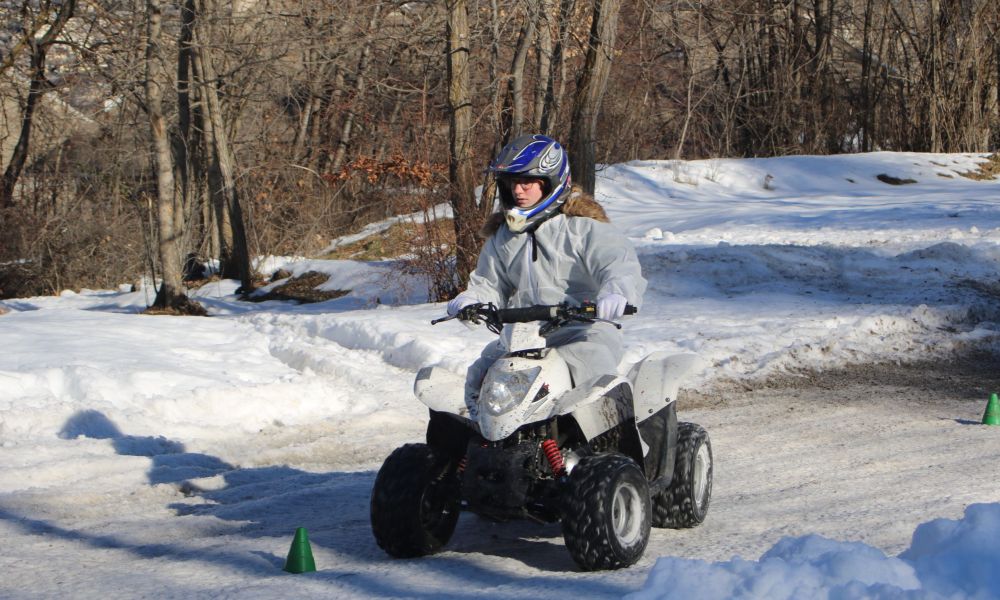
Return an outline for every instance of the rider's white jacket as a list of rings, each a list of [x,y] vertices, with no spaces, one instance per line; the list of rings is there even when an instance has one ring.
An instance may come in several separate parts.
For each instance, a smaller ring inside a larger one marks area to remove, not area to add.
[[[464,295],[477,302],[491,302],[500,308],[517,308],[540,304],[595,302],[604,294],[619,293],[635,306],[640,306],[646,286],[634,248],[624,235],[611,225],[599,204],[587,195],[575,190],[559,214],[541,223],[535,231],[515,234],[508,229],[501,213],[494,214],[483,229],[489,237],[480,254],[478,264]],[[566,360],[576,386],[593,377],[615,373],[624,354],[623,340],[620,332],[608,323],[578,323],[565,326],[547,336],[547,346],[559,348],[559,354]],[[491,362],[499,356],[496,343],[484,349],[481,359],[470,371],[470,380],[479,382]]]
[[[545,221],[532,232],[512,233],[502,221],[502,214],[495,214],[484,229],[487,233],[495,229],[482,248],[475,272],[471,275],[467,293],[482,302],[492,302],[500,308],[513,308],[541,304],[557,304],[568,300],[572,304],[596,300],[603,295],[613,293],[622,294],[632,305],[640,306],[646,286],[634,248],[624,235],[608,222],[603,209],[589,196],[575,189],[559,214]]]

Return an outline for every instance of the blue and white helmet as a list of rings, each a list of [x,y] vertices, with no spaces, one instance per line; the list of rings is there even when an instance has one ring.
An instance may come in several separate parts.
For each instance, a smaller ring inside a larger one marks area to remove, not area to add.
[[[489,168],[496,178],[499,193],[507,224],[510,230],[516,233],[526,231],[555,213],[566,200],[570,186],[570,169],[566,153],[560,144],[547,136],[538,134],[521,136],[504,147]],[[515,178],[536,178],[543,181],[543,194],[541,200],[531,208],[517,208],[509,181]]]

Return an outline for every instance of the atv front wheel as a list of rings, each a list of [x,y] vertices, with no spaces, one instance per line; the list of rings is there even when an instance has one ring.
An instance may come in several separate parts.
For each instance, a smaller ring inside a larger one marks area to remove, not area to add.
[[[372,492],[370,512],[372,531],[379,546],[393,557],[407,558],[427,555],[437,551],[447,543],[455,528],[459,514],[459,489],[455,465],[425,444],[407,444],[397,449],[386,459],[377,475]]]
[[[706,517],[711,497],[713,473],[713,459],[710,439],[708,433],[698,424],[682,422],[678,426],[677,454],[672,481],[668,488],[652,497],[653,509],[652,523],[655,527],[678,528],[690,528],[702,523]]]
[[[581,459],[570,475],[565,497],[562,528],[566,545],[573,559],[585,570],[615,569],[633,565],[643,554],[649,538],[651,522],[650,498],[647,481],[641,469],[633,460],[619,454],[600,454]]]

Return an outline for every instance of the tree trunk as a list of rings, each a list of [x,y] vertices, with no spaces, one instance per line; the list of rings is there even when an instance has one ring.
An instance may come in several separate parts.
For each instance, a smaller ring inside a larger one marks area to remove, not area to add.
[[[489,124],[493,142],[489,151],[491,159],[499,154],[504,138],[503,127],[503,97],[499,80],[500,28],[500,12],[497,0],[490,0],[489,43],[489,57],[486,68],[487,72],[487,81],[489,88]],[[492,173],[487,173],[483,180],[478,209],[477,222],[483,222],[493,210],[496,196],[496,183]]]
[[[303,64],[305,70],[310,73],[308,78],[309,86],[309,93],[307,98],[299,105],[298,122],[294,138],[291,144],[290,156],[293,163],[301,163],[307,156],[307,141],[310,133],[313,129],[317,112],[317,107],[320,103],[321,93],[315,89],[320,79],[318,75],[312,72],[312,65],[318,60],[314,48],[306,48]]]
[[[566,76],[566,49],[570,19],[576,0],[560,0],[559,9],[555,19],[559,24],[559,34],[553,52],[553,60],[554,66],[550,71],[550,75],[546,85],[545,109],[541,115],[540,132],[553,132],[557,125],[561,112],[563,101]],[[558,83],[555,81],[558,74]]]
[[[157,214],[158,248],[161,265],[161,283],[154,305],[160,307],[173,307],[185,303],[186,298],[182,283],[182,266],[179,240],[180,232],[175,229],[175,219],[176,201],[173,157],[162,106],[163,98],[163,89],[167,80],[167,69],[160,45],[162,10],[159,0],[147,0],[147,13],[146,78],[145,87],[147,108],[153,145],[153,155],[157,184]]]
[[[449,138],[449,199],[453,209],[456,238],[456,272],[459,286],[463,286],[476,265],[480,244],[476,234],[479,225],[474,193],[474,184],[471,153],[472,113],[469,82],[470,76],[468,64],[469,60],[470,42],[467,0],[448,0],[447,36],[448,40],[448,72],[450,117]]]
[[[928,97],[928,115],[930,130],[930,152],[937,153],[941,151],[938,109],[938,102],[940,91],[941,45],[940,34],[940,0],[930,0],[930,16],[929,20],[930,28],[930,69]]]
[[[689,47],[684,46],[684,63],[687,79],[684,116],[674,153],[674,160],[680,160],[683,155],[683,151],[694,109],[693,104],[694,87],[696,78],[701,70],[695,63],[695,58]],[[695,44],[699,46],[703,24],[702,13],[696,15],[697,25],[694,37]]]
[[[26,43],[30,50],[31,75],[28,94],[22,115],[20,133],[11,158],[0,181],[0,208],[6,208],[13,205],[13,192],[27,159],[35,109],[42,96],[51,88],[45,75],[46,61],[48,50],[62,31],[66,23],[73,15],[76,0],[65,0],[60,6],[52,25],[39,39],[34,38],[33,33],[29,33],[30,38]]]
[[[994,54],[993,58],[994,62],[994,67],[993,80],[988,97],[988,103],[991,116],[991,121],[992,127],[990,135],[987,141],[987,148],[993,148],[996,155],[1000,156],[1000,36],[994,31]],[[996,16],[1000,17],[1000,9],[994,8]]]
[[[192,52],[194,19],[196,12],[193,0],[183,0],[180,6],[181,24],[178,39],[177,82],[177,97],[178,127],[171,137],[173,143],[175,166],[178,179],[177,188],[184,211],[177,211],[178,219],[184,220],[178,225],[186,231],[184,248],[200,248],[206,235],[205,230],[211,222],[202,219],[203,205],[207,200],[204,172],[200,158],[203,154],[203,146],[200,141],[201,121],[200,107],[196,105],[197,91],[192,85]],[[198,242],[192,242],[192,237],[196,237]]]
[[[537,0],[540,4],[537,9],[538,32],[537,41],[537,75],[532,126],[533,132],[547,134],[548,132],[543,129],[543,117],[549,110],[548,103],[549,99],[548,94],[550,83],[553,50],[552,45],[552,0]]]
[[[525,22],[520,31],[509,78],[508,97],[511,104],[510,121],[505,137],[507,141],[517,137],[523,133],[524,117],[524,72],[528,49],[532,45],[535,33],[535,10],[530,10],[525,18]]]
[[[330,169],[335,172],[342,167],[345,159],[347,148],[351,138],[352,130],[356,114],[364,98],[367,74],[372,47],[370,38],[361,51],[355,83],[354,95],[351,106],[348,110],[343,123],[334,158]],[[367,33],[369,37],[376,31],[379,21],[381,6],[377,5],[370,21]]]
[[[587,193],[593,194],[596,186],[596,160],[595,141],[597,120],[611,67],[621,0],[594,0],[592,25],[585,65],[579,78],[573,108],[569,148],[571,166],[574,182],[580,184]]]
[[[220,257],[220,270],[223,277],[240,279],[240,290],[246,294],[253,289],[252,275],[242,207],[235,179],[235,160],[223,117],[223,110],[216,86],[217,78],[209,51],[212,37],[206,26],[206,16],[213,0],[202,0],[196,3],[199,9],[195,18],[193,58],[196,69],[200,97],[203,102],[204,127],[206,134],[209,158],[208,173],[209,187],[213,198],[228,221],[228,227],[222,230],[223,236],[227,236],[230,243],[227,254],[224,243],[223,253]]]

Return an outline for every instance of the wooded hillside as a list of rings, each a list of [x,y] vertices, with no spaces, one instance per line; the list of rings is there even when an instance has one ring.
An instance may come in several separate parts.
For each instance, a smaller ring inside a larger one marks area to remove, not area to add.
[[[473,233],[492,202],[474,203],[473,188],[484,183],[484,167],[503,143],[519,133],[543,132],[565,142],[574,161],[574,180],[593,186],[594,165],[628,160],[821,154],[883,150],[988,152],[1000,146],[1000,4],[994,0],[526,0],[324,1],[308,0],[0,0],[0,275],[0,297],[113,285],[144,273],[163,279],[167,294],[183,294],[181,265],[187,255],[220,259],[225,274],[253,286],[248,257],[260,254],[312,254],[367,222],[449,201],[456,215],[454,237],[429,229],[423,266],[445,270],[436,293],[446,297],[466,272],[478,249]]]

